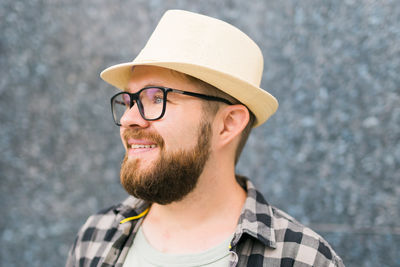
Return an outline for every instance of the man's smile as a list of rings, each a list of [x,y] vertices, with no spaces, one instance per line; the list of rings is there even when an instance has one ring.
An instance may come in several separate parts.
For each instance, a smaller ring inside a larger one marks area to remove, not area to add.
[[[128,155],[131,155],[139,153],[154,151],[158,146],[154,141],[147,140],[141,139],[128,139],[127,144]]]

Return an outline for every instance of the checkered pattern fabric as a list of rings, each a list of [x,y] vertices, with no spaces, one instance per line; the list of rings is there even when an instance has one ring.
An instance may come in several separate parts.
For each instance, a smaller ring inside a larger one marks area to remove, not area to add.
[[[302,225],[282,211],[268,204],[250,181],[242,177],[238,177],[238,180],[247,191],[247,198],[233,238],[231,242],[231,259],[230,266],[285,266],[308,267],[314,266],[339,267],[344,266],[340,258],[324,239],[310,229]],[[112,266],[121,267],[123,263],[137,231],[144,217],[120,224],[123,219],[139,215],[148,208],[150,204],[129,196],[124,202],[91,216],[82,227],[70,251],[66,265],[67,267],[78,266],[100,266],[107,267]]]

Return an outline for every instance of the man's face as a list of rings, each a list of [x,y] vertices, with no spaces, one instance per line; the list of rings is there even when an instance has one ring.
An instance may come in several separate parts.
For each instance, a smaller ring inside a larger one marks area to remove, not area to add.
[[[151,122],[144,120],[140,115],[135,104],[122,118],[120,131],[122,140],[127,151],[121,169],[121,182],[127,192],[134,196],[150,202],[165,204],[180,200],[193,190],[210,154],[210,140],[212,136],[211,125],[203,113],[201,100],[188,96],[171,93],[169,95],[165,115],[160,120]],[[138,66],[134,69],[128,91],[135,92],[146,86],[162,86],[200,93],[199,89],[184,78],[163,68]]]

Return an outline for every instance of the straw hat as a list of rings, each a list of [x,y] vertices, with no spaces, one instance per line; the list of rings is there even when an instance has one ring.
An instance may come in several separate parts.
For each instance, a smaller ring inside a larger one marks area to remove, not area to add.
[[[130,79],[133,66],[142,65],[152,65],[172,69],[198,78],[214,86],[232,96],[248,107],[256,117],[255,127],[265,122],[276,110],[278,106],[277,100],[270,94],[259,87],[261,81],[263,69],[263,58],[260,48],[245,34],[234,26],[220,20],[191,12],[179,10],[170,10],[165,13],[145,46],[139,54],[133,61],[112,66],[104,70],[100,75],[101,79],[124,91]]]

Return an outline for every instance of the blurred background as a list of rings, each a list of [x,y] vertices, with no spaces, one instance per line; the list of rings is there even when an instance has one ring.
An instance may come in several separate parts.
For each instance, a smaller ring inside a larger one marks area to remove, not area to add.
[[[238,173],[249,176],[270,203],[287,212],[325,237],[348,266],[400,266],[400,9],[399,0],[305,0],[253,0],[209,0],[197,1],[167,0],[97,1],[59,0],[1,0],[0,5],[0,150],[0,266],[63,266],[77,230],[90,214],[118,202],[127,196],[119,182],[119,168],[124,152],[119,137],[119,129],[113,123],[110,112],[109,99],[116,91],[98,78],[100,71],[111,65],[132,60],[144,45],[163,13],[168,9],[178,8],[205,14],[224,20],[238,27],[256,41],[263,51],[265,64],[262,87],[277,97],[280,103],[278,111],[266,124],[254,129],[237,169]]]

